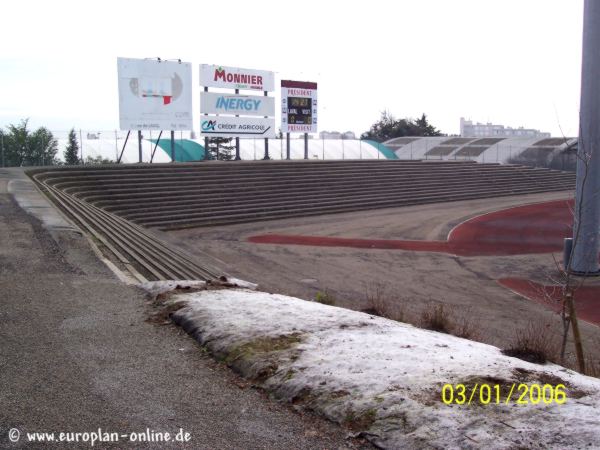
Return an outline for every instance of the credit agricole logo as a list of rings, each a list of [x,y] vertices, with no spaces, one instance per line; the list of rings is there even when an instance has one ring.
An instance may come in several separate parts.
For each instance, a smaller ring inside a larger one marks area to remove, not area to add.
[[[263,90],[263,76],[248,73],[238,72],[234,73],[228,72],[222,67],[216,67],[214,75],[214,81],[221,81],[225,83],[233,83],[237,89],[252,89]]]

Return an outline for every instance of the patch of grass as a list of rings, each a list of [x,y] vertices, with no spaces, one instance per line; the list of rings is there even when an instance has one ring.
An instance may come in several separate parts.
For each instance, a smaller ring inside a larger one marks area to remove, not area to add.
[[[452,321],[443,304],[430,303],[427,308],[422,311],[420,317],[420,326],[425,329],[450,334],[452,329]]]
[[[360,311],[362,312],[400,322],[404,322],[406,318],[404,303],[398,298],[390,294],[388,287],[385,283],[377,282],[373,282],[365,284],[365,299],[368,307]]]
[[[293,333],[288,335],[282,335],[275,337],[271,336],[261,337],[241,345],[231,350],[225,359],[226,364],[230,364],[234,361],[240,359],[248,359],[258,355],[271,353],[289,349],[301,341],[301,335],[298,333]]]
[[[589,394],[588,393],[580,389],[573,388],[572,384],[558,376],[544,372],[532,371],[520,368],[513,369],[513,374],[516,378],[515,382],[529,384],[536,383],[542,385],[548,384],[554,386],[562,384],[567,388],[567,397],[577,399]]]
[[[481,396],[488,398],[488,393],[481,394],[481,386],[490,386],[489,399],[491,404],[505,402],[509,396],[512,404],[523,394],[523,388],[519,388],[519,384],[524,384],[530,387],[534,384],[542,386],[547,384],[555,387],[560,384],[565,386],[567,398],[572,398],[577,399],[589,394],[582,390],[574,388],[570,383],[555,375],[543,372],[529,370],[521,368],[514,368],[510,378],[504,378],[489,376],[473,376],[453,383],[455,386],[461,384],[465,386],[465,391],[468,398],[473,391],[475,392],[471,406],[485,406],[480,400]],[[430,391],[435,401],[443,401],[440,395],[441,385],[440,388]]]
[[[474,339],[479,334],[472,316],[471,310],[467,308],[457,312],[456,308],[449,310],[447,305],[440,303],[430,302],[422,312],[417,325],[422,328],[438,332],[455,335],[455,336],[467,339]]]
[[[295,345],[301,341],[301,335],[297,333],[286,335],[261,337],[237,346],[226,352],[221,361],[245,377],[260,383],[270,378],[277,372],[278,368],[276,353],[290,349]],[[291,371],[285,374],[286,380],[293,378],[293,372]]]
[[[320,291],[317,292],[315,296],[315,301],[318,303],[324,304],[326,305],[333,306],[336,304],[336,300],[334,296],[326,290],[324,292]]]
[[[375,421],[376,419],[376,410],[372,408],[360,413],[358,413],[352,410],[348,410],[345,417],[343,421],[343,425],[355,432],[368,430]]]
[[[477,327],[473,318],[472,311],[470,308],[466,308],[459,313],[452,314],[454,323],[452,334],[458,337],[474,340],[479,337],[479,331]]]
[[[515,338],[509,347],[501,352],[505,355],[521,359],[532,363],[543,364],[549,361],[556,362],[560,360],[560,346],[551,330],[551,324],[547,323],[539,323],[529,322],[528,326],[523,329],[517,329],[515,332]]]
[[[172,323],[170,318],[172,314],[185,306],[185,302],[181,301],[176,302],[172,302],[155,301],[153,304],[154,309],[149,315],[145,321],[149,323],[153,323],[159,325],[167,325]]]

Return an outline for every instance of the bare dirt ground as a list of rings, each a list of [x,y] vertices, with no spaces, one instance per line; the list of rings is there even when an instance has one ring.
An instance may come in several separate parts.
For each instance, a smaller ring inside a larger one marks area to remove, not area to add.
[[[302,413],[275,401],[208,355],[189,335],[174,325],[162,326],[146,321],[153,310],[141,289],[123,284],[96,257],[85,238],[75,232],[50,232],[34,217],[24,212],[6,192],[6,180],[15,176],[10,171],[0,169],[0,448],[41,448],[42,444],[27,443],[26,432],[84,433],[94,432],[141,433],[150,430],[175,434],[181,428],[192,436],[190,442],[171,445],[131,442],[124,438],[113,444],[96,444],[94,448],[307,449],[372,448],[370,444],[347,438],[347,430],[309,413]],[[90,443],[54,444],[52,448],[90,448]],[[9,431],[12,427],[21,431],[21,439],[15,443],[9,442]]]
[[[246,238],[254,235],[275,234],[391,239],[445,240],[450,230],[458,224],[472,217],[517,205],[572,198],[572,193],[562,192],[437,204],[225,226],[173,231],[163,235],[168,239],[204,258],[211,257],[215,264],[237,277],[259,283],[260,289],[313,300],[318,292],[327,292],[335,298],[336,305],[358,310],[370,308],[366,292],[372,293],[375,285],[385,286],[386,300],[400,306],[415,320],[433,302],[442,302],[454,315],[467,316],[478,326],[479,340],[504,348],[514,341],[516,329],[525,327],[532,323],[548,323],[556,335],[560,328],[559,317],[544,307],[523,298],[496,283],[499,278],[516,277],[547,282],[557,273],[553,254],[507,256],[461,257],[446,254],[391,250],[261,244],[247,243]],[[597,353],[600,331],[596,326],[584,323],[583,329],[588,351]],[[554,258],[561,259],[563,255],[555,254]]]

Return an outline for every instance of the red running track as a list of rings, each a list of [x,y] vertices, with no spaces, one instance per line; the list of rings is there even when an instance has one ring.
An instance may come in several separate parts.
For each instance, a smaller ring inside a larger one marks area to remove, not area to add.
[[[564,238],[572,235],[572,211],[573,201],[561,200],[550,202],[521,206],[478,216],[457,226],[449,233],[447,241],[392,240],[289,235],[273,234],[252,236],[247,239],[252,243],[362,248],[435,252],[448,253],[463,256],[482,256],[561,252]]]
[[[462,223],[456,227],[449,233],[447,241],[424,241],[342,238],[318,236],[281,235],[275,234],[252,236],[248,240],[255,243],[379,249],[440,252],[464,256],[486,256],[562,252],[563,238],[572,236],[573,217],[572,213],[573,201],[562,200],[516,207],[479,216]],[[533,301],[555,310],[559,309],[561,292],[555,286],[544,286],[529,280],[519,279],[500,279],[499,284]],[[582,319],[600,326],[600,286],[584,286],[576,291],[574,295],[577,309]]]
[[[545,286],[529,280],[514,278],[506,278],[497,280],[499,284],[535,302],[543,305],[557,312],[561,310],[562,290],[557,286]],[[581,319],[600,326],[600,286],[583,286],[576,289],[573,296],[578,315]]]

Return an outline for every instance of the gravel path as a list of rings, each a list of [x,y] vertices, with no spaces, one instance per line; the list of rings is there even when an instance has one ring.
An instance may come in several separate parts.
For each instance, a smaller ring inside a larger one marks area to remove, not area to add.
[[[268,398],[221,364],[213,361],[187,334],[173,325],[161,326],[146,321],[151,307],[140,289],[122,284],[95,256],[84,238],[74,232],[48,233],[36,219],[22,211],[5,191],[7,172],[0,172],[0,349],[0,448],[27,448],[25,432],[88,432],[98,430],[126,434],[150,430],[175,434],[181,428],[192,436],[187,444],[172,444],[172,448],[219,449],[303,449],[372,448],[362,441],[346,439],[347,431],[318,417],[297,412]],[[21,440],[15,445],[8,440],[8,430],[14,427],[21,431]],[[147,443],[127,444],[128,439],[121,438],[114,448],[151,446]],[[67,448],[86,448],[85,444],[69,444]],[[103,448],[108,445],[96,443],[95,448]]]

